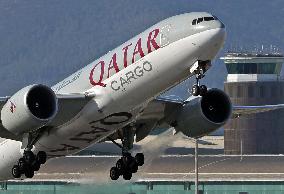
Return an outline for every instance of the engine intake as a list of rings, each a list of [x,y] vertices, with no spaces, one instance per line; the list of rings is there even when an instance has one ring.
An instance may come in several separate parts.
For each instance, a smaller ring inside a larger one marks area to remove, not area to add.
[[[4,128],[16,135],[35,130],[45,125],[54,118],[57,112],[58,108],[57,98],[52,89],[44,85],[37,84],[39,85],[31,85],[24,88],[20,90],[11,97],[6,103],[3,107],[1,111],[1,118],[2,124]]]
[[[28,108],[33,115],[38,118],[43,120],[51,118],[55,113],[57,109],[56,107],[57,105],[57,101],[55,97],[55,95],[51,89],[46,87],[47,86],[40,85],[36,85],[38,86],[33,87],[28,91],[26,99],[26,103]]]
[[[232,109],[231,102],[228,96],[222,91],[218,89],[210,89],[205,96],[201,97],[195,97],[188,99],[186,104],[181,107],[174,113],[175,129],[182,132],[186,135],[190,137],[200,137],[212,132],[220,127],[225,124],[230,117]]]
[[[224,123],[230,117],[231,113],[231,104],[230,100],[226,94],[222,91],[217,89],[210,89],[205,96],[201,98],[201,108],[202,112],[206,118],[210,121],[214,123]]]

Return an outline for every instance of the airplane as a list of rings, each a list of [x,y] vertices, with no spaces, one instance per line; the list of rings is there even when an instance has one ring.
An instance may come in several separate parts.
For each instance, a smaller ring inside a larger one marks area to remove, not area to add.
[[[111,141],[122,149],[122,156],[110,170],[110,178],[115,181],[121,176],[126,180],[130,180],[132,176],[144,162],[144,153],[138,153],[133,157],[130,151],[133,146],[134,141],[138,142],[145,138],[151,131],[158,128],[171,127],[189,137],[195,138],[203,136],[217,129],[225,124],[229,118],[283,108],[284,105],[242,106],[236,106],[232,105],[229,98],[221,89],[209,89],[204,85],[199,84],[201,80],[212,65],[212,61],[223,46],[226,35],[225,25],[214,15],[204,12],[192,12],[171,17],[158,23],[94,61],[57,84],[51,87],[41,84],[35,84],[24,87],[12,96],[0,98],[1,118],[0,135],[3,139],[0,144],[0,179],[5,180],[22,177],[31,178],[48,159],[70,155],[77,153],[90,145],[106,141]],[[192,95],[187,100],[183,100],[161,97],[161,94],[185,80],[195,75],[196,82],[192,87]],[[117,144],[116,139],[121,139],[123,143]]]

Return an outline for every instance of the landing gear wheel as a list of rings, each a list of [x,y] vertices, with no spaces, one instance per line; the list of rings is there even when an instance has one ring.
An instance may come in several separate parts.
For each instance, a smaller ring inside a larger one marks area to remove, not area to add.
[[[123,174],[123,178],[126,180],[130,180],[132,177],[132,173],[128,171],[127,171]]]
[[[138,166],[142,166],[144,163],[144,154],[142,153],[137,153],[135,156],[135,161],[137,162]]]
[[[122,159],[119,159],[116,164],[116,168],[120,171],[119,172],[123,172],[124,168],[124,165]],[[121,174],[123,173],[119,173]]]
[[[46,161],[46,153],[42,151],[39,151],[37,155],[33,155],[35,154],[33,152],[29,150],[25,150],[23,154],[23,157],[19,159],[18,164],[13,166],[12,170],[11,170],[13,178],[19,178],[24,174],[27,178],[31,178],[34,176],[34,172],[39,170],[42,163],[43,165]]]
[[[112,167],[110,170],[110,178],[113,180],[117,180],[119,178],[120,174],[119,173],[119,169],[116,167]]]
[[[21,174],[20,169],[18,165],[14,165],[12,169],[12,174],[14,178],[20,178],[21,176]]]
[[[34,176],[34,172],[31,166],[29,165],[25,170],[24,175],[25,173],[26,178],[32,178]]]
[[[199,86],[195,84],[195,85],[192,86],[192,88],[191,92],[193,96],[198,96],[200,94],[200,90]]]
[[[40,165],[41,164],[45,164],[47,158],[47,154],[43,151],[39,151],[37,154],[36,158]]]
[[[40,163],[37,161],[35,161],[32,165],[33,172],[34,171],[38,171],[40,168]]]
[[[35,156],[32,151],[25,151],[23,157],[25,159],[26,163],[31,164],[32,164],[35,159]]]
[[[24,159],[25,158],[20,158],[18,164],[19,169],[21,174],[23,174],[26,168],[26,163]]]
[[[128,166],[131,162],[133,158],[130,153],[124,153],[122,157],[122,160],[125,166]]]
[[[136,161],[134,160],[130,163],[129,168],[130,169],[132,173],[136,173],[138,170],[138,165]]]
[[[205,85],[201,85],[199,88],[200,92],[200,96],[205,96],[207,92],[207,87]]]

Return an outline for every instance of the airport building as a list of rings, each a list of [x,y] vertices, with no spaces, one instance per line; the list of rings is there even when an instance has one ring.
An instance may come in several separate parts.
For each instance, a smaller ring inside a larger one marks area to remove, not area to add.
[[[226,82],[224,84],[224,90],[230,97],[233,104],[240,105],[253,105],[276,104],[280,104],[284,103],[284,81],[280,75],[282,66],[284,59],[283,55],[278,53],[271,53],[265,54],[261,53],[228,52],[225,56],[221,58],[225,63],[228,74]],[[224,128],[224,154],[284,154],[284,110],[278,110],[269,112],[256,114],[249,116],[240,116],[239,118],[231,119]]]

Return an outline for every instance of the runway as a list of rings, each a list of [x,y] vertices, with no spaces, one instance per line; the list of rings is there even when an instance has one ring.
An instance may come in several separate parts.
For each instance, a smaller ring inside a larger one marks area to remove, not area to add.
[[[260,181],[277,181],[284,180],[284,155],[245,155],[241,156],[231,155],[223,155],[223,137],[219,136],[215,137],[211,136],[205,136],[201,141],[199,148],[199,165],[200,181],[241,181],[245,180]],[[133,149],[133,153],[144,152],[145,156],[145,162],[144,166],[140,167],[137,173],[133,174],[132,181],[157,180],[161,180],[194,181],[194,142],[191,140],[181,135],[174,135],[169,131],[158,135],[149,136],[142,141],[136,144]],[[116,162],[120,157],[121,150],[111,143],[107,142],[105,143],[97,144],[82,152],[83,155],[69,156],[61,158],[51,159],[46,164],[41,167],[40,171],[36,173],[33,179],[26,179],[26,181],[38,181],[36,180],[79,182],[111,182],[109,175],[110,168],[114,166]],[[121,177],[119,180],[123,180]]]
[[[207,136],[202,138],[199,148],[199,165],[200,181],[235,181],[250,180],[261,181],[266,180],[277,181],[284,180],[284,155],[245,155],[241,156],[231,155],[223,155],[224,142],[222,136],[212,137],[214,136]],[[145,156],[145,162],[144,166],[140,167],[137,173],[133,174],[132,181],[155,180],[177,180],[194,181],[194,141],[191,140],[181,135],[172,135],[171,130],[159,135],[149,136],[134,146],[133,153],[144,152]],[[35,180],[63,180],[71,182],[110,182],[109,173],[110,168],[115,165],[120,156],[120,150],[111,143],[107,143],[97,144],[82,152],[89,155],[71,156],[49,160],[34,177]],[[123,180],[121,177],[119,180]]]
[[[235,181],[250,180],[254,181],[275,180],[279,181],[284,179],[284,156],[271,155],[265,156],[241,156],[211,155],[207,155],[199,157],[199,163],[200,181]],[[76,156],[74,157],[67,157],[55,159],[52,160],[37,173],[34,179],[51,180],[63,180],[77,182],[90,180],[101,181],[110,181],[109,176],[109,170],[115,163],[119,156],[84,156],[82,157]],[[133,175],[133,181],[152,180],[194,180],[194,155],[163,155],[153,159],[149,159],[146,154],[146,164]]]

